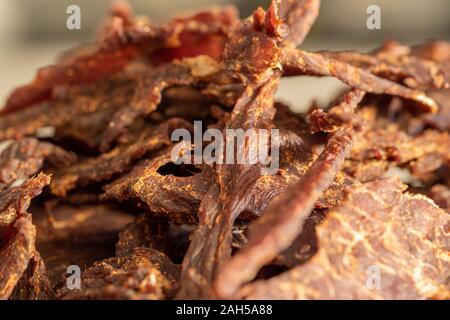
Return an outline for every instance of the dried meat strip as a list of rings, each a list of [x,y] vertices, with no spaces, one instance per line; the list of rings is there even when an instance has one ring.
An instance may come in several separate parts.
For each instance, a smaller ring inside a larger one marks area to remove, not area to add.
[[[150,160],[143,162],[136,166],[133,171],[110,184],[105,186],[105,190],[104,199],[114,199],[121,202],[131,199],[135,199],[139,201],[151,212],[155,214],[166,216],[178,223],[196,223],[197,219],[195,215],[202,199],[209,188],[211,183],[212,171],[210,167],[206,165],[199,166],[178,164],[173,163],[172,154],[172,147],[164,150]]]
[[[162,92],[169,87],[187,85],[193,84],[194,80],[199,81],[203,78],[211,76],[220,70],[217,62],[205,56],[199,57],[163,65],[157,68],[150,68],[137,75],[138,81],[134,96],[129,107],[124,108],[116,113],[110,122],[109,126],[103,136],[101,147],[102,152],[108,150],[111,144],[124,132],[125,128],[131,124],[139,117],[147,115],[156,110],[162,99]]]
[[[283,67],[285,76],[305,75],[316,76],[330,76],[335,77],[351,87],[359,89],[368,92],[380,94],[387,94],[402,97],[417,102],[425,111],[432,112],[438,112],[438,107],[434,101],[421,91],[417,91],[376,76],[369,72],[352,66],[344,62],[327,57],[318,53],[311,53],[291,48],[285,48],[283,51]]]
[[[121,71],[132,61],[142,56],[151,58],[151,54],[161,48],[176,49],[172,54],[172,59],[188,57],[204,54],[217,58],[220,56],[226,36],[224,30],[233,24],[237,19],[236,11],[230,6],[222,10],[215,10],[197,13],[192,16],[181,19],[176,19],[166,25],[156,27],[138,19],[132,22],[124,23],[125,18],[115,15],[113,29],[119,20],[119,29],[108,34],[113,38],[106,38],[102,37],[100,43],[88,50],[75,51],[74,56],[65,57],[65,59],[57,64],[41,69],[34,80],[29,84],[15,90],[8,99],[5,107],[1,110],[1,114],[7,114],[22,109],[40,102],[54,98],[54,90],[57,86],[90,83]],[[156,57],[163,56],[167,53],[163,51],[158,53]],[[189,49],[197,42],[194,53]]]
[[[342,167],[345,157],[351,146],[355,134],[354,130],[342,129],[333,134],[324,151],[307,172],[298,182],[290,187],[271,204],[263,214],[262,218],[255,223],[251,232],[247,246],[237,253],[222,271],[216,282],[216,289],[220,297],[232,297],[242,284],[253,279],[261,267],[272,260],[280,252],[288,248],[294,239],[300,234],[305,220],[310,214],[315,202],[319,199],[322,194],[332,183],[335,175]]]
[[[240,296],[250,299],[416,299],[433,298],[448,299],[450,295],[448,284],[450,265],[447,256],[449,248],[448,236],[450,219],[449,215],[424,196],[403,193],[406,188],[397,177],[386,180],[377,180],[357,187],[350,191],[343,204],[330,212],[325,222],[317,228],[319,251],[310,261],[272,279],[251,284],[241,290]]]

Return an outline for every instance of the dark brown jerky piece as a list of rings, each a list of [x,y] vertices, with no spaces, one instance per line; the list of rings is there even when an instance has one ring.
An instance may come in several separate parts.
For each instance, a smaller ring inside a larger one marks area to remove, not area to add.
[[[128,255],[116,258],[111,258],[96,263],[82,274],[81,289],[70,291],[64,287],[59,293],[59,297],[63,299],[84,299],[143,300],[151,300],[170,299],[173,295],[177,288],[177,283],[179,276],[179,267],[173,264],[164,254],[152,249],[138,248]]]
[[[340,169],[343,164],[346,154],[350,149],[355,131],[344,129],[336,132],[330,139],[324,151],[307,172],[298,182],[290,187],[275,200],[252,228],[247,246],[234,256],[220,274],[216,283],[216,289],[221,297],[232,297],[241,284],[252,279],[263,265],[270,262],[277,254],[286,249],[301,232],[305,219],[309,216],[314,204],[333,181],[335,175]]]
[[[438,63],[428,60],[421,59],[413,56],[405,55],[401,55],[397,56],[388,52],[381,51],[374,55],[367,55],[356,52],[321,52],[322,55],[339,61],[347,63],[362,69],[367,70],[381,77],[386,78],[399,83],[402,83],[412,88],[421,90],[438,89],[448,88],[450,80],[443,67]]]
[[[35,213],[34,218],[37,228],[37,247],[46,264],[48,275],[53,285],[57,285],[70,265],[78,265],[82,269],[91,265],[97,261],[114,255],[114,246],[117,240],[117,234],[133,221],[134,215],[110,205],[88,205],[75,207],[66,205],[58,205],[54,207],[49,207],[46,212]]]
[[[46,268],[44,262],[38,252],[35,252],[33,256],[30,260],[27,268],[24,273],[22,277],[16,286],[10,298],[12,300],[49,300],[54,298],[54,293],[50,281],[47,276],[46,272]]]
[[[125,172],[131,170],[133,164],[142,157],[148,154],[159,150],[164,147],[171,145],[170,136],[173,130],[179,128],[190,127],[190,124],[183,120],[174,118],[154,127],[149,127],[136,136],[136,140],[126,145],[121,145],[109,152],[105,153],[98,157],[84,160],[72,166],[56,171],[51,185],[52,193],[59,196],[65,196],[67,192],[79,186],[85,186],[97,182],[107,181],[117,175]]]
[[[426,197],[418,195],[402,194],[406,187],[397,177],[386,180],[379,180],[362,185],[350,191],[346,200],[341,206],[330,212],[324,223],[318,227],[319,250],[312,260],[268,281],[252,283],[240,291],[240,296],[251,299],[399,299],[448,298],[450,294],[448,286],[448,277],[450,265],[446,258],[449,248],[448,236],[450,217]]]
[[[346,63],[325,56],[318,53],[310,53],[292,48],[287,48],[283,50],[283,66],[285,76],[305,75],[314,76],[330,76],[335,77],[351,87],[370,92],[380,94],[387,94],[401,97],[412,100],[420,104],[425,111],[432,112],[438,112],[438,107],[435,102],[424,93],[420,91],[416,91],[382,78],[378,77],[367,71],[352,66]]]
[[[28,180],[21,186],[6,190],[0,192],[0,299],[8,299],[19,282],[28,265],[29,261],[35,253],[35,244],[36,230],[31,221],[31,217],[27,212],[31,199],[40,194],[45,185],[49,183],[50,177],[40,174],[38,177]]]
[[[17,180],[25,180],[38,173],[46,160],[54,166],[60,167],[69,165],[76,161],[76,155],[52,144],[47,142],[43,142],[33,138],[27,138],[16,141],[7,141],[8,147],[4,150],[0,152],[0,189],[9,185]]]
[[[116,199],[121,202],[131,199],[136,199],[141,201],[151,212],[168,217],[174,221],[181,224],[188,223],[196,223],[197,219],[195,214],[205,194],[209,189],[211,182],[212,171],[210,167],[206,165],[196,166],[192,165],[176,164],[172,161],[172,148],[164,150],[152,159],[141,163],[130,173],[110,184],[105,187],[104,199]]]
[[[177,18],[163,26],[152,26],[146,20],[134,19],[130,16],[121,14],[117,15],[117,10],[113,10],[113,16],[106,32],[102,33],[98,43],[87,49],[72,51],[70,55],[65,55],[63,60],[54,65],[41,69],[34,80],[29,84],[15,90],[9,98],[6,105],[2,111],[3,114],[16,111],[46,100],[54,99],[54,88],[61,85],[73,85],[92,82],[112,75],[123,70],[130,62],[139,57],[146,57],[156,62],[165,62],[204,54],[216,58],[220,58],[226,37],[225,30],[237,20],[236,10],[232,7],[227,7],[222,10],[218,9],[197,13],[189,17]]]

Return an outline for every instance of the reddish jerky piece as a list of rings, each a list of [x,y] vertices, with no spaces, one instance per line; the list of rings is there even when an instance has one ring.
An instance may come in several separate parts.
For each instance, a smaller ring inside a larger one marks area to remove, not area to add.
[[[319,251],[310,261],[267,281],[259,281],[249,285],[242,289],[239,296],[251,299],[425,299],[429,298],[446,299],[450,296],[448,285],[448,273],[450,266],[446,256],[449,249],[448,236],[450,219],[449,215],[424,196],[403,194],[406,187],[398,178],[379,180],[361,185],[350,191],[342,205],[330,212],[325,222],[317,228]],[[367,276],[370,271],[379,273],[381,281],[377,290],[373,290],[368,283]]]
[[[172,130],[183,127],[189,127],[190,124],[181,119],[174,118],[156,126],[148,128],[138,136],[136,140],[127,145],[122,145],[117,147],[111,151],[96,158],[84,160],[72,166],[56,171],[51,184],[52,193],[61,197],[67,195],[67,192],[79,186],[84,186],[96,182],[107,181],[116,175],[131,170],[132,164],[147,154],[157,151],[164,147],[171,145],[170,137]]]
[[[76,161],[76,155],[61,148],[46,142],[43,142],[33,138],[27,138],[16,141],[11,141],[6,149],[0,153],[0,187],[9,185],[17,180],[24,180],[29,178],[41,169],[45,160],[57,167],[69,165]]]
[[[151,300],[170,299],[177,288],[177,283],[179,276],[179,268],[175,265],[163,254],[153,249],[137,248],[131,254],[117,258],[111,258],[96,263],[82,274],[81,290],[76,290],[70,291],[64,287],[59,293],[59,298],[69,300],[84,300],[88,299],[113,300]]]
[[[422,92],[413,90],[390,81],[376,76],[371,73],[337,60],[328,58],[318,53],[310,53],[292,48],[286,48],[283,52],[283,62],[284,74],[287,76],[299,75],[320,76],[331,76],[337,78],[349,86],[362,90],[379,94],[387,94],[401,97],[415,101],[420,104],[423,109],[428,112],[437,112],[438,107],[434,101]]]

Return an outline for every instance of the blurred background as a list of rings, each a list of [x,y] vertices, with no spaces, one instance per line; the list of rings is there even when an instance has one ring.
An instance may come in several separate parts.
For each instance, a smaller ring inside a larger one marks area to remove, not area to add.
[[[98,25],[104,17],[110,0],[0,0],[0,106],[10,91],[16,86],[30,80],[37,68],[51,63],[58,52],[69,48],[81,42],[90,42]],[[405,43],[412,44],[431,39],[439,39],[450,40],[450,0],[322,0],[321,14],[316,25],[302,48],[309,50],[336,50],[345,49],[349,50],[370,51],[387,39],[395,39]],[[269,0],[136,0],[130,0],[137,14],[145,14],[155,21],[163,21],[172,15],[181,11],[192,10],[213,5],[234,4],[239,7],[242,17],[248,16],[258,5],[267,7]],[[317,79],[304,78],[284,80],[278,96],[291,104],[298,110],[304,109],[314,97],[320,103],[326,103],[340,87],[339,83],[332,79]],[[81,10],[82,30],[70,30],[66,29],[67,7],[73,4],[80,6]],[[368,5],[377,4],[381,9],[381,30],[368,30],[366,26]]]

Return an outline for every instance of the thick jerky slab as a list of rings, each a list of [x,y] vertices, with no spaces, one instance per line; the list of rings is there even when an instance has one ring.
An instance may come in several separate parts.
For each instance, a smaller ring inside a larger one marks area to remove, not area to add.
[[[47,277],[46,268],[44,262],[38,252],[36,251],[33,256],[30,260],[28,266],[23,275],[21,279],[16,286],[10,298],[12,300],[47,300],[54,299],[54,294],[49,278]]]
[[[448,253],[450,249],[449,234],[450,216],[438,207],[429,199],[423,196],[404,193],[405,187],[397,177],[385,180],[379,180],[359,186],[350,191],[342,205],[329,213],[324,223],[317,228],[319,251],[310,261],[268,281],[252,283],[240,291],[240,296],[250,299],[400,299],[449,298],[450,294],[448,279],[450,272],[450,264]],[[377,280],[370,278],[374,271]]]
[[[96,263],[82,274],[81,286],[80,290],[70,290],[64,287],[59,293],[59,297],[68,300],[79,299],[138,300],[155,300],[168,299],[172,297],[177,288],[177,283],[179,276],[179,267],[175,265],[162,253],[152,249],[144,248],[137,248],[129,255],[120,257],[107,259]]]
[[[147,128],[137,136],[136,140],[132,140],[130,144],[120,145],[107,153],[104,153],[98,157],[84,160],[73,165],[55,172],[51,187],[52,193],[61,197],[67,195],[67,192],[79,186],[85,186],[97,182],[107,181],[116,176],[132,169],[132,165],[142,157],[152,152],[157,151],[162,148],[171,145],[170,136],[173,130],[179,128],[190,127],[190,124],[180,119],[173,118],[159,125]]]
[[[74,206],[58,204],[54,207],[50,205],[45,212],[36,213],[34,217],[38,232],[37,237],[37,247],[46,264],[48,271],[48,275],[55,286],[66,272],[68,265],[78,265],[82,269],[90,266],[95,262],[114,255],[114,246],[117,241],[119,232],[135,219],[133,215],[109,204]]]
[[[164,150],[152,159],[139,164],[135,168],[132,172],[106,186],[104,197],[106,199],[114,199],[121,202],[136,199],[142,203],[153,213],[169,217],[174,221],[181,224],[188,223],[196,223],[197,220],[195,215],[202,199],[209,188],[211,183],[212,171],[210,167],[206,165],[197,166],[182,164],[178,165],[172,162],[172,148]]]
[[[0,152],[0,188],[7,186],[17,180],[23,180],[27,179],[40,171],[46,159],[51,165],[59,167],[69,165],[76,161],[76,155],[50,143],[46,142],[43,142],[33,138],[26,138],[21,140],[8,142],[8,147],[4,150]]]

